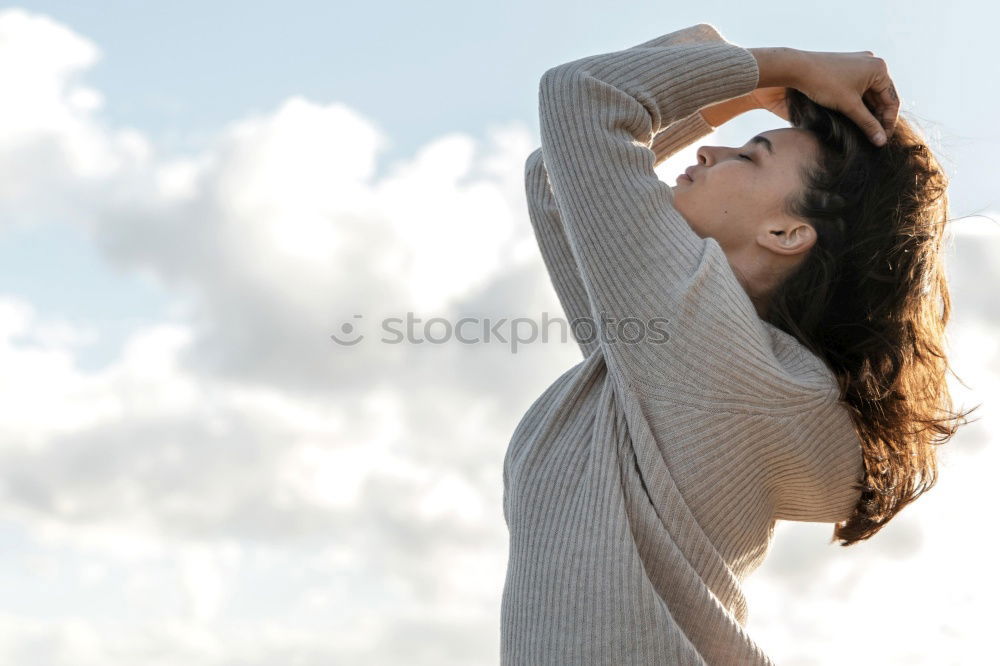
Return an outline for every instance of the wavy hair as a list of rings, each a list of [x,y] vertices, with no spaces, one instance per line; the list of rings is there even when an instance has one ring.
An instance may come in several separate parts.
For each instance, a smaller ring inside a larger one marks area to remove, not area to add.
[[[803,174],[804,188],[786,200],[786,212],[811,224],[818,239],[803,262],[769,296],[765,319],[791,335],[823,360],[837,377],[843,403],[847,404],[862,443],[866,478],[854,488],[862,492],[849,520],[835,525],[832,540],[845,547],[872,536],[908,504],[937,483],[937,446],[948,441],[973,410],[954,413],[946,376],[949,371],[944,337],[951,306],[941,247],[948,215],[947,176],[915,127],[900,113],[892,136],[884,147],[875,147],[855,123],[837,111],[818,105],[797,89],[785,89],[791,126],[809,131],[820,143],[818,158]]]

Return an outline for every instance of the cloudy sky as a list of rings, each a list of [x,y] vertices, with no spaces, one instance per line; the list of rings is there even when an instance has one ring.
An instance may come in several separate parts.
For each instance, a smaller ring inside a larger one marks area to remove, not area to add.
[[[872,50],[887,60],[907,113],[924,131],[952,178],[949,262],[954,312],[949,338],[956,403],[981,406],[978,418],[941,451],[941,482],[870,541],[845,549],[828,543],[831,525],[780,523],[768,562],[747,581],[751,633],[779,664],[970,664],[991,649],[997,596],[992,540],[1000,363],[1000,224],[995,37],[998,11],[980,3],[878,2],[809,3],[633,2],[627,9],[586,1],[481,3],[145,2],[37,2],[0,11],[0,648],[0,663],[32,666],[497,664],[500,600],[509,542],[502,514],[501,465],[511,430],[536,396],[579,357],[575,343],[563,342],[387,343],[379,325],[388,317],[562,317],[535,245],[523,197],[523,160],[538,145],[536,83],[545,68],[586,55],[620,49],[698,22],[711,22],[734,44],[828,51]],[[670,184],[702,143],[737,145],[781,120],[759,110],[745,115],[660,166],[659,175]],[[354,345],[333,344],[330,334],[364,336]]]

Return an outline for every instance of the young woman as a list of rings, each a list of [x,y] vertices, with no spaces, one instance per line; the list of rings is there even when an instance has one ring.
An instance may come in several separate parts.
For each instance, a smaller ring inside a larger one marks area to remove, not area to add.
[[[525,174],[530,216],[542,256],[585,359],[562,375],[532,404],[514,431],[504,461],[504,515],[511,537],[501,613],[501,662],[509,664],[767,664],[771,661],[744,631],[748,612],[740,583],[765,559],[777,519],[836,523],[834,535],[845,546],[870,537],[935,481],[935,446],[952,437],[963,415],[952,413],[942,342],[950,302],[940,252],[947,211],[946,176],[916,131],[902,117],[886,64],[870,52],[829,53],[780,48],[746,49],[726,41],[712,25],[699,24],[624,50],[576,60],[545,71],[539,85],[541,145],[527,160]],[[762,133],[739,147],[699,147],[698,160],[672,188],[658,180],[653,167],[735,115],[753,108],[769,108],[793,126]]]

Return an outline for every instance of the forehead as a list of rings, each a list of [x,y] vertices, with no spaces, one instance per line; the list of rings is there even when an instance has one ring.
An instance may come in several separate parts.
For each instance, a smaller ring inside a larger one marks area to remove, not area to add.
[[[773,129],[759,133],[759,136],[767,138],[772,144],[774,148],[774,155],[775,159],[802,158],[808,158],[813,156],[818,148],[818,141],[809,131],[790,127]]]
[[[786,145],[805,144],[815,142],[815,138],[810,131],[799,128],[789,127],[787,128],[778,128],[760,132],[759,135],[768,138],[776,147],[780,144]]]

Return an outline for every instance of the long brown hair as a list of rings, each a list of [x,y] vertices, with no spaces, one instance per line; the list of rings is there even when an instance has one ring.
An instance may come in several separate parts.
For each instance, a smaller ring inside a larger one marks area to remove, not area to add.
[[[900,114],[888,144],[876,148],[857,125],[845,115],[817,104],[793,87],[786,90],[791,125],[811,132],[821,145],[817,162],[803,173],[805,188],[785,202],[787,212],[810,223],[818,234],[816,243],[796,270],[770,294],[765,319],[793,336],[825,362],[838,379],[843,403],[848,407],[862,443],[865,472],[860,498],[850,519],[835,526],[832,539],[846,546],[871,537],[902,509],[937,483],[936,447],[950,439],[972,410],[955,414],[945,376],[950,370],[944,349],[944,336],[951,306],[941,247],[948,215],[947,176],[913,124]]]

